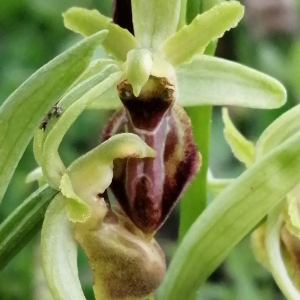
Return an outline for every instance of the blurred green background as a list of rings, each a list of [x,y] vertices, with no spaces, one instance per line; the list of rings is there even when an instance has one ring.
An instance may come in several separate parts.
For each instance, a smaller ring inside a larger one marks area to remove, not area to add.
[[[244,109],[234,107],[230,108],[230,114],[234,122],[242,133],[255,142],[264,129],[283,112],[300,102],[300,23],[299,18],[300,0],[243,0],[246,7],[246,16],[237,28],[225,34],[219,42],[217,55],[228,59],[237,61],[271,75],[283,82],[288,90],[288,103],[281,109],[269,111]],[[81,38],[63,27],[61,13],[71,6],[80,6],[88,8],[96,8],[104,14],[110,16],[112,0],[1,0],[0,15],[0,104],[29,76],[37,69]],[[199,290],[198,299],[209,300],[231,300],[240,299],[245,300],[284,299],[269,273],[256,262],[251,251],[249,238],[245,238],[219,269],[214,272],[206,285]],[[45,285],[39,263],[39,237],[36,238],[22,250],[0,274],[0,300],[6,300],[52,300]],[[61,155],[67,163],[98,144],[102,129],[111,112],[87,111],[78,119],[64,140],[61,150]],[[215,177],[236,177],[245,169],[234,159],[223,137],[223,126],[220,108],[214,108],[212,128],[210,166]],[[6,194],[0,212],[0,222],[24,199],[37,188],[35,184],[25,184],[25,177],[35,166],[31,144],[22,159]],[[178,207],[159,233],[158,238],[169,259],[176,248],[176,243],[178,224]],[[93,299],[91,275],[83,254],[79,254],[79,263],[82,283],[88,300]]]

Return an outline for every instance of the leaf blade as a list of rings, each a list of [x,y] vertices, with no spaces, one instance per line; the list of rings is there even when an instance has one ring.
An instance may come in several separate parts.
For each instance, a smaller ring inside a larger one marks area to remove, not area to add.
[[[45,185],[31,195],[17,208],[1,223],[0,228],[0,270],[4,268],[9,261],[29,242],[33,236],[41,230],[44,215],[49,204],[58,192],[52,189],[47,185]]]
[[[39,125],[42,121],[43,117],[65,92],[72,83],[86,68],[95,49],[100,43],[107,33],[103,32],[95,35],[81,42],[57,57],[40,69],[19,87],[6,101],[0,108],[0,154],[1,158],[0,163],[0,203],[18,162]]]
[[[236,244],[275,206],[279,203],[292,188],[297,185],[300,180],[300,158],[298,154],[300,150],[300,133],[298,133],[253,165],[219,195],[215,199],[193,225],[178,249],[173,259],[160,291],[158,299],[171,300],[188,299],[225,258]],[[199,258],[202,259],[199,265]]]

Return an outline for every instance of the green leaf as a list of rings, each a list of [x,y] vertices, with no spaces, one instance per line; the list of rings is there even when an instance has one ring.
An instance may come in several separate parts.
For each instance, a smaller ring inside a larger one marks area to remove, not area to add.
[[[78,80],[78,84],[68,91],[60,100],[57,105],[60,109],[62,113],[68,109],[70,105],[71,105],[94,87],[101,82],[112,73],[117,71],[120,69],[114,64],[104,64],[100,65],[98,64],[93,67],[88,69]],[[35,159],[40,166],[42,162],[42,155],[44,142],[56,123],[58,122],[58,118],[53,117],[47,125],[46,130],[38,130],[34,137],[34,147],[33,145]],[[114,108],[116,102],[109,102],[97,99],[99,101],[107,108]],[[96,71],[100,71],[97,74]],[[89,78],[88,75],[92,75]],[[85,76],[87,78],[84,80]],[[102,69],[100,68],[102,65]]]
[[[223,108],[222,113],[224,125],[224,134],[225,138],[231,149],[235,157],[246,165],[246,167],[250,167],[253,164],[254,160],[254,147],[253,143],[249,141],[236,129],[229,116],[227,108]]]
[[[255,149],[255,155],[256,159],[260,158],[263,155],[270,151],[293,135],[300,131],[300,105],[297,105],[282,115],[271,124],[262,134],[257,142]]]
[[[101,30],[107,29],[109,31],[107,36],[102,45],[107,52],[113,54],[117,60],[125,61],[128,52],[133,49],[139,46],[137,41],[131,33],[115,24],[113,24],[111,19],[106,17],[102,15],[96,10],[89,10],[82,8],[76,7],[72,7],[67,11],[63,14],[65,27],[73,31],[81,34],[85,36],[89,36]]]
[[[64,136],[67,131],[77,118],[91,102],[95,101],[101,95],[107,90],[111,87],[117,84],[121,79],[124,73],[118,72],[112,74],[106,78],[104,78],[108,75],[104,71],[102,74],[104,80],[95,86],[67,109],[58,120],[47,137],[43,147],[42,167],[43,173],[46,179],[50,186],[57,189],[59,188],[61,178],[65,171],[65,167],[59,156],[58,151],[59,146]]]
[[[58,194],[50,205],[46,213],[41,235],[41,244],[42,266],[47,283],[54,300],[86,300],[82,290],[78,275],[77,260],[77,245],[73,237],[73,230],[72,225],[68,218],[65,207],[65,202],[62,195]]]
[[[183,65],[177,68],[178,84],[179,96],[178,103],[183,106],[212,105],[233,105],[256,108],[276,108],[282,106],[286,100],[286,91],[282,84],[273,78],[269,76],[239,64],[210,56],[202,55],[197,57],[189,64]]]
[[[158,300],[174,300],[189,299],[226,257],[236,244],[243,239],[265,215],[285,197],[287,193],[295,187],[300,182],[300,133],[298,133],[254,164],[220,194],[215,199],[195,222],[181,243],[172,261],[159,293]]]
[[[300,292],[296,288],[291,279],[289,275],[282,256],[281,251],[281,240],[280,233],[282,228],[283,220],[281,215],[282,209],[282,205],[277,205],[268,216],[267,221],[266,232],[266,236],[265,241],[266,249],[272,274],[275,280],[282,292],[288,300],[295,300],[300,299]]]
[[[179,19],[181,0],[170,0],[166,1],[158,0],[131,0],[133,20],[134,32],[137,39],[140,43],[143,48],[152,49],[156,50],[162,43],[166,38],[176,32],[177,27]]]
[[[151,52],[145,49],[135,49],[128,52],[126,64],[126,78],[132,86],[134,95],[137,97],[145,83],[148,81],[153,64]]]
[[[203,53],[208,44],[214,39],[221,37],[225,31],[236,26],[243,16],[244,10],[243,6],[237,1],[231,1],[223,3],[196,17],[191,24],[183,27],[176,33],[168,38],[162,45],[162,49],[168,61],[175,66],[191,61],[196,54]]]
[[[57,57],[40,69],[19,87],[5,102],[0,109],[0,188],[0,201],[1,201],[11,178],[18,163],[22,155],[44,116],[65,92],[72,83],[85,69],[88,65],[95,48],[99,45],[106,35],[106,32],[102,32],[84,40]]]
[[[58,192],[45,185],[31,195],[18,207],[1,223],[0,228],[0,270],[4,268],[7,264],[41,229],[44,215],[49,204]]]

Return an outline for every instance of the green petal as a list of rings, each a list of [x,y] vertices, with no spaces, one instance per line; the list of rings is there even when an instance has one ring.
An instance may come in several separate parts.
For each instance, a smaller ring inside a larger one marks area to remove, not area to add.
[[[255,149],[255,155],[256,159],[260,158],[261,156],[270,151],[293,135],[300,131],[300,105],[298,105],[283,114],[270,125],[262,134],[257,142]]]
[[[101,32],[81,42],[54,59],[39,70],[34,74],[13,93],[0,108],[0,174],[0,201],[1,201],[8,184],[21,157],[32,137],[34,132],[42,121],[44,116],[65,92],[74,81],[86,68],[95,49],[105,37],[106,32]]]
[[[170,0],[166,1],[158,0],[131,0],[132,9],[134,30],[135,35],[137,39],[140,43],[143,48],[152,49],[156,50],[162,43],[166,38],[176,32],[177,25],[179,20],[179,17],[181,2],[180,0]]]
[[[126,78],[132,86],[134,95],[137,97],[139,94],[142,88],[149,78],[153,63],[152,56],[151,52],[145,49],[135,49],[128,52],[126,64]]]
[[[58,192],[52,189],[47,185],[45,185],[32,194],[5,219],[0,226],[0,270],[4,268],[10,261],[16,255],[24,248],[41,229],[45,213],[48,206],[52,199],[56,196]]]
[[[233,105],[256,108],[276,108],[282,106],[286,100],[286,91],[281,83],[269,76],[239,64],[211,56],[202,55],[197,57],[189,64],[183,65],[177,68],[179,96],[178,103],[183,106],[212,105]]]
[[[112,164],[114,159],[118,158],[133,157],[138,158],[151,157],[155,157],[156,152],[152,149],[135,134],[127,133],[119,134],[112,137],[75,161],[70,166],[67,171],[69,177],[74,191],[79,198],[92,205],[92,203],[97,195],[104,193],[111,183],[113,177]]]
[[[233,153],[236,158],[242,162],[248,167],[249,167],[253,164],[254,160],[254,147],[253,143],[249,141],[236,129],[229,116],[227,108],[223,108],[222,113],[224,125],[224,134],[225,138]]]
[[[41,244],[42,266],[47,283],[54,300],[86,300],[82,290],[78,275],[77,262],[77,245],[73,238],[73,229],[71,223],[68,218],[65,208],[65,202],[62,195],[60,193],[51,203],[46,213],[41,236]]]
[[[131,33],[115,24],[113,24],[111,19],[106,17],[102,15],[96,10],[89,10],[82,8],[76,7],[71,8],[63,14],[65,27],[84,36],[89,36],[101,30],[107,29],[109,32],[105,40],[102,45],[107,52],[112,54],[118,60],[125,61],[128,52],[133,49],[138,47],[137,41]]]
[[[191,24],[183,27],[176,33],[167,39],[162,46],[162,49],[167,59],[172,65],[176,66],[186,62],[190,62],[196,54],[203,53],[208,44],[214,39],[221,37],[224,33],[226,31],[236,26],[243,16],[244,10],[243,6],[237,1],[230,1],[223,3],[196,17]]]
[[[64,112],[48,135],[43,148],[43,152],[42,165],[43,173],[46,179],[50,186],[54,188],[58,189],[60,182],[62,176],[65,171],[65,168],[58,154],[58,149],[61,142],[65,134],[70,127],[77,118],[90,103],[94,101],[107,90],[111,87],[117,84],[121,79],[124,73],[120,72],[112,74],[94,87],[90,91],[85,94],[78,100],[74,103]]]
[[[269,214],[267,221],[266,234],[266,241],[265,239],[266,249],[272,274],[275,280],[282,292],[288,300],[296,300],[300,299],[300,294],[293,283],[289,275],[282,257],[281,250],[281,239],[280,234],[282,226],[282,218],[281,216],[282,206],[280,205]]]
[[[188,299],[195,294],[200,285],[204,283],[210,274],[217,268],[239,241],[243,239],[262,219],[272,208],[282,201],[286,194],[296,186],[300,181],[300,133],[299,133],[272,151],[254,164],[222,192],[215,199],[199,217],[184,238],[173,258],[168,272],[160,289],[158,300],[177,300]]]
[[[60,188],[61,192],[65,197],[66,204],[66,208],[69,220],[73,222],[85,222],[91,215],[91,210],[87,203],[80,199],[75,193],[73,189],[71,181],[68,175],[65,173],[62,177],[60,184]]]

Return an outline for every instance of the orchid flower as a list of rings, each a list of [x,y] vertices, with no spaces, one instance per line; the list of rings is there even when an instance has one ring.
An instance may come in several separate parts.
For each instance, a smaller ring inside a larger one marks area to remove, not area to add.
[[[34,172],[42,175],[48,185],[59,192],[47,210],[42,231],[42,256],[44,273],[54,299],[85,299],[79,282],[76,261],[76,242],[81,245],[93,270],[94,280],[94,289],[97,300],[139,300],[151,295],[160,284],[164,276],[165,262],[162,251],[153,238],[154,234],[164,222],[185,188],[200,167],[201,159],[193,140],[191,123],[181,106],[212,105],[237,105],[256,108],[276,108],[285,103],[286,95],[284,87],[275,79],[236,63],[204,55],[205,47],[239,22],[243,15],[243,6],[237,1],[225,2],[198,16],[190,24],[178,29],[181,1],[131,0],[134,35],[98,12],[73,7],[64,14],[65,27],[85,35],[85,39],[38,71],[9,98],[2,109],[6,114],[1,121],[0,139],[8,133],[9,139],[1,150],[9,159],[0,164],[1,197],[4,192],[15,167],[38,124],[42,122],[34,137],[34,154],[42,172]],[[67,131],[81,113],[87,109],[121,109],[112,116],[105,130],[102,143],[66,168],[59,155],[58,148]],[[26,116],[26,124],[22,123],[10,133],[9,123],[19,123],[24,98],[31,109]],[[111,57],[94,61],[87,67],[94,50],[100,43]],[[108,188],[112,189],[122,209],[109,206],[105,192]],[[12,145],[16,146],[13,153],[8,153]]]
[[[300,245],[300,229],[299,208],[300,198],[299,189],[300,183],[295,187],[292,186],[290,192],[286,196],[268,215],[265,222],[252,232],[252,242],[254,253],[258,261],[271,272],[279,287],[288,300],[294,300],[299,299],[300,295],[300,291],[299,264],[297,259]],[[223,118],[225,126],[224,133],[227,142],[230,146],[234,156],[248,167],[259,161],[272,150],[291,138],[300,132],[300,107],[299,105],[291,109],[276,120],[267,128],[259,138],[255,146],[252,142],[246,139],[235,127],[229,117],[227,109],[223,109]],[[218,194],[231,183],[235,179],[214,179],[211,173],[209,176],[209,187],[213,193]],[[284,185],[286,182],[278,182],[279,185]],[[287,154],[286,159],[291,159]]]

